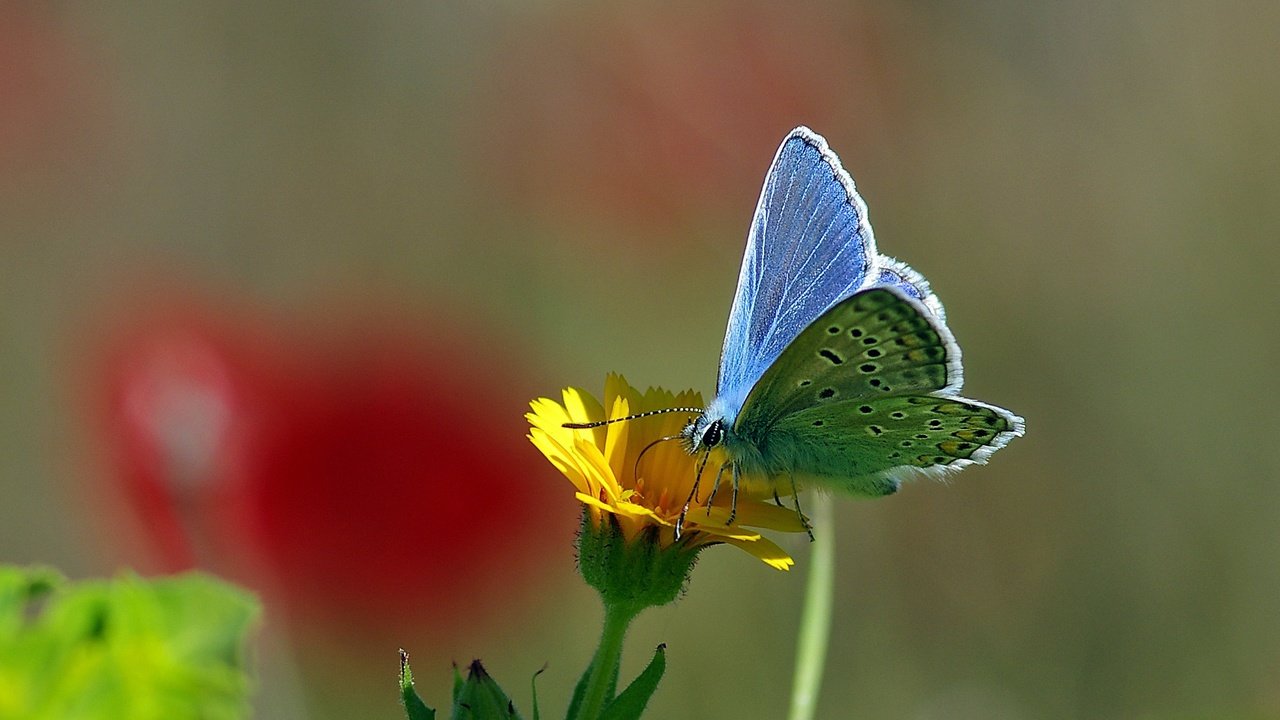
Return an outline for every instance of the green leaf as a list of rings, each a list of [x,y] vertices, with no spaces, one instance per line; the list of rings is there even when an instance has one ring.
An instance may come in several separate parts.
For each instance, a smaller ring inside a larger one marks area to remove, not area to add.
[[[607,706],[601,715],[601,720],[636,720],[640,717],[663,675],[665,670],[665,644],[658,646],[651,661],[642,673]]]
[[[68,583],[49,569],[0,568],[0,718],[34,720],[94,720],[125,717],[206,720],[235,720],[248,716],[250,682],[245,669],[245,640],[260,611],[256,601],[247,593],[199,573],[148,581],[128,573],[113,580]]]
[[[484,669],[479,660],[474,660],[468,668],[468,674],[460,689],[456,694],[452,715],[453,720],[519,720],[520,716],[513,703]]]
[[[566,720],[577,720],[581,704],[586,691],[587,685],[597,660],[593,658],[592,663],[588,665],[575,687],[566,716]],[[615,695],[619,668],[615,667],[613,675],[610,679],[607,696],[612,699]]]
[[[540,720],[540,713],[536,685],[537,678],[546,670],[545,664],[544,667],[535,672],[531,680],[532,702],[532,720]]]
[[[400,653],[400,687],[402,700],[409,720],[434,720],[436,714],[434,710],[425,705],[414,689],[412,671],[410,667],[408,653],[401,648]]]

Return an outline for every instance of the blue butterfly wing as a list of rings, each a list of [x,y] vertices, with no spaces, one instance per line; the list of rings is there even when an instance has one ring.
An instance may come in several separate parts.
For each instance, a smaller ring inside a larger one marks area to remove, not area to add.
[[[867,287],[892,287],[900,290],[910,298],[920,301],[939,320],[945,322],[945,311],[940,301],[931,289],[927,280],[919,273],[905,263],[883,255],[879,259],[873,277],[869,278]]]
[[[785,137],[767,174],[752,223],[722,351],[716,401],[725,417],[732,421],[753,385],[797,335],[811,322],[837,302],[878,279],[878,257],[866,207],[848,174],[822,137],[801,126]]]

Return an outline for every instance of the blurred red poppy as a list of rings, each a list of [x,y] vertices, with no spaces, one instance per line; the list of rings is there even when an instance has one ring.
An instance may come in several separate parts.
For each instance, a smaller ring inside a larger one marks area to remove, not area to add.
[[[107,366],[107,438],[115,478],[136,510],[164,571],[198,565],[237,579],[286,604],[293,617],[357,627],[372,624],[399,626],[429,616],[441,619],[464,607],[470,619],[513,603],[549,557],[564,555],[576,526],[573,508],[531,491],[544,473],[524,438],[521,413],[529,391],[510,380],[520,369],[470,350],[472,339],[438,326],[413,335],[378,323],[305,337],[288,327],[230,314],[218,317],[194,309],[141,320],[118,338]]]
[[[249,436],[260,430],[269,408],[276,404],[278,363],[271,353],[274,342],[268,335],[255,340],[246,319],[217,318],[196,308],[186,307],[141,313],[115,338],[105,365],[105,381],[95,387],[106,394],[103,444],[111,465],[111,478],[141,521],[138,525],[150,557],[129,557],[124,560],[148,570],[171,572],[198,566],[216,566],[215,553],[230,550],[216,537],[218,520],[224,513],[237,476],[252,446]]]
[[[743,203],[753,199],[770,152],[790,128],[803,123],[827,133],[839,132],[844,153],[860,138],[875,138],[893,111],[896,82],[879,40],[884,28],[875,5],[800,11],[785,3],[720,1],[711,3],[625,3],[596,6],[556,5],[542,15],[523,13],[490,59],[475,92],[481,108],[467,115],[466,136],[484,136],[484,161],[467,164],[484,175],[485,192],[495,189],[547,215],[577,223],[598,213],[651,230],[699,216],[743,212]]]

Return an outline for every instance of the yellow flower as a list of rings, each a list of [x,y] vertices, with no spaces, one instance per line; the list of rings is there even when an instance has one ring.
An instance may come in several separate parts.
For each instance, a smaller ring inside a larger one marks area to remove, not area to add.
[[[662,547],[678,546],[687,550],[720,543],[735,545],[773,567],[785,571],[795,562],[777,545],[749,527],[791,532],[806,531],[795,510],[774,504],[774,488],[767,481],[743,482],[733,523],[729,523],[731,488],[722,487],[709,508],[706,504],[720,464],[714,456],[706,465],[699,491],[686,516],[679,542],[675,538],[675,527],[693,485],[699,459],[686,452],[676,437],[689,416],[681,413],[660,414],[590,429],[566,429],[564,423],[587,423],[670,407],[703,407],[701,395],[689,390],[676,395],[660,388],[641,392],[613,373],[606,378],[604,407],[588,393],[573,387],[563,390],[563,404],[547,398],[532,401],[529,415],[531,442],[576,486],[576,495],[597,527],[610,516],[615,519],[626,541],[632,542],[643,532],[651,533]],[[650,447],[637,466],[641,451],[659,439],[667,439]],[[726,472],[722,485],[731,482]]]

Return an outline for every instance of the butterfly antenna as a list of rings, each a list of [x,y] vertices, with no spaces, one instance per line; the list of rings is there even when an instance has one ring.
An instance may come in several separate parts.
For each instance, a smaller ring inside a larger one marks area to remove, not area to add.
[[[656,439],[645,446],[638,455],[633,470],[634,477],[639,478],[639,468],[641,460],[648,451],[657,445],[662,442],[680,439],[681,435],[670,435]]]
[[[702,414],[703,408],[681,407],[675,407],[648,411],[623,417],[585,423],[563,423],[562,427],[566,429],[589,429],[599,427],[618,422],[628,421],[665,413],[680,412],[695,414]]]

